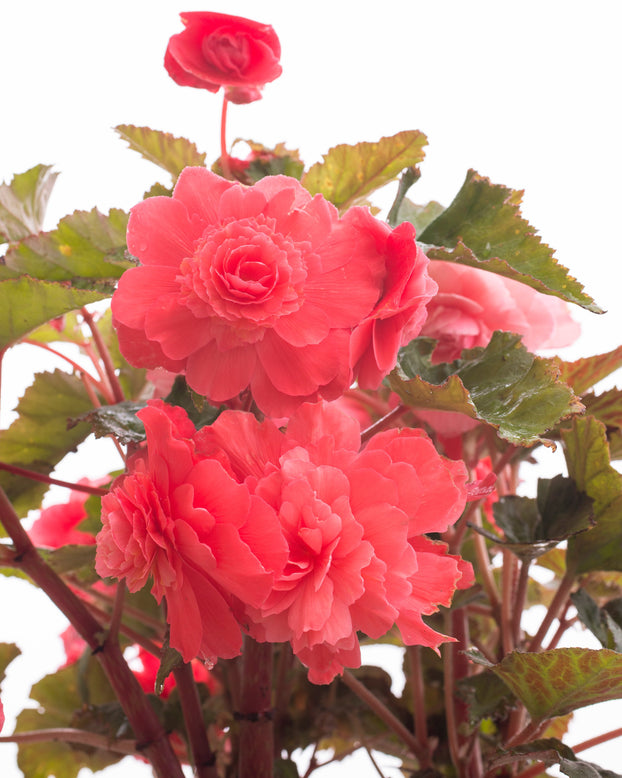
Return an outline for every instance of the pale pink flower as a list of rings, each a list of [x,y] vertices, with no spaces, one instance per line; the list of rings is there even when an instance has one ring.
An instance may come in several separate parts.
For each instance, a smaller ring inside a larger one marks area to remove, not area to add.
[[[526,348],[531,351],[570,345],[579,335],[580,327],[570,316],[567,305],[559,298],[541,294],[526,285],[487,271],[451,262],[430,261],[429,272],[438,285],[438,294],[429,302],[427,319],[420,334],[439,340],[432,356],[432,362],[451,361],[459,357],[463,349],[487,345],[494,331],[499,330],[521,334]]]
[[[191,438],[194,428],[180,408],[170,409],[157,401],[138,413],[145,426],[148,448],[131,461],[129,471],[102,500],[102,529],[97,538],[96,570],[100,576],[125,579],[129,590],[134,593],[151,581],[151,590],[158,602],[166,598],[171,645],[188,661],[198,656],[203,659],[228,658],[239,655],[241,647],[241,628],[235,614],[243,604],[259,608],[271,590],[273,576],[268,565],[283,565],[285,548],[274,512],[243,485],[237,482],[217,459],[197,454]]]
[[[231,400],[249,386],[257,405],[270,416],[289,416],[302,401],[337,398],[350,383],[349,347],[351,330],[369,314],[380,297],[385,269],[381,253],[364,262],[359,259],[356,232],[340,224],[336,209],[319,195],[312,197],[294,178],[268,176],[249,188],[228,181],[202,168],[186,168],[180,175],[172,197],[150,197],[132,208],[128,228],[128,249],[142,264],[123,273],[111,304],[123,355],[136,367],[161,367],[185,375],[189,386],[215,403]]]

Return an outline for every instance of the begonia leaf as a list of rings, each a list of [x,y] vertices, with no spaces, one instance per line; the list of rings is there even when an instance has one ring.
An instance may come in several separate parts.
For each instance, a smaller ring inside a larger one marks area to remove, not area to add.
[[[122,139],[126,141],[131,149],[137,151],[144,158],[169,172],[175,181],[185,166],[205,166],[206,154],[199,152],[195,144],[183,137],[176,137],[171,134],[146,127],[139,127],[131,125],[118,125],[115,129]]]
[[[126,256],[126,232],[128,215],[122,210],[112,208],[108,216],[95,209],[88,211],[77,211],[63,218],[54,230],[29,237],[9,249],[5,257],[5,266],[0,268],[0,278],[14,278],[19,275],[28,275],[41,280],[64,282],[81,289],[101,290],[104,294],[98,299],[111,295],[116,281],[124,271],[133,264]]]
[[[52,373],[41,373],[36,375],[33,384],[26,390],[17,407],[18,418],[5,430],[0,431],[0,461],[48,475],[63,457],[87,437],[90,432],[89,426],[82,423],[71,429],[67,429],[67,419],[92,407],[91,401],[81,381],[75,376],[57,370]],[[0,470],[0,482],[19,515],[23,516],[31,509],[38,507],[48,485]]]
[[[252,140],[237,138],[232,145],[232,155],[229,159],[230,174],[237,180],[246,185],[252,185],[266,176],[275,175],[285,175],[300,180],[304,170],[304,164],[300,159],[298,150],[288,149],[284,143],[279,143],[272,149]],[[251,153],[244,159],[239,159],[234,156],[236,143],[245,143],[250,147]],[[220,157],[212,166],[212,171],[222,176],[224,173]]]
[[[10,243],[18,241],[41,230],[48,200],[55,182],[58,173],[52,172],[52,167],[40,164],[21,174],[15,175],[10,184],[0,183],[0,243],[5,241]]]
[[[460,360],[433,366],[429,360],[435,344],[429,339],[416,339],[400,351],[397,367],[388,378],[391,387],[405,403],[417,407],[457,411],[495,426],[500,436],[517,445],[528,445],[539,440],[544,433],[554,428],[560,420],[581,411],[582,407],[568,386],[559,381],[559,369],[555,360],[537,357],[526,350],[520,342],[520,336],[510,333],[495,332],[488,346],[464,351]],[[456,376],[465,390],[461,392]]]
[[[459,681],[456,690],[459,696],[465,699],[468,710],[469,722],[472,727],[477,726],[482,719],[494,716],[502,716],[516,704],[516,698],[504,681],[489,670],[484,670],[483,672],[470,676]]]
[[[559,475],[552,479],[538,479],[537,499],[511,495],[504,496],[492,505],[496,524],[505,534],[505,541],[499,544],[523,559],[535,559],[571,536],[584,531],[593,525],[592,500],[584,494],[578,491],[572,480]]]
[[[572,594],[571,598],[581,621],[598,639],[604,647],[622,654],[622,599],[613,600],[601,608],[585,589],[582,588]]]
[[[577,759],[573,751],[557,738],[550,737],[533,741],[504,750],[503,755],[493,760],[488,767],[492,769],[514,762],[523,761],[525,758],[544,763],[548,766],[558,764],[562,772],[570,778],[622,778],[619,774],[606,769],[601,768],[597,765]]]
[[[95,545],[79,545],[69,544],[48,552],[46,551],[40,552],[49,566],[59,574],[63,574],[80,570],[85,567],[94,570],[95,556]]]
[[[81,324],[75,311],[63,315],[43,324],[28,334],[28,340],[40,343],[51,343],[58,342],[73,343],[79,345],[84,343],[84,334],[81,328]]]
[[[7,667],[15,658],[21,654],[21,651],[17,645],[9,643],[0,643],[0,685],[5,677]]]
[[[558,648],[535,653],[515,651],[505,656],[501,662],[491,667],[494,673],[501,678],[523,703],[533,719],[540,721],[566,714],[576,709],[600,702],[622,698],[622,654],[607,649],[567,648]]]
[[[444,210],[444,206],[435,201],[431,201],[423,205],[417,205],[407,198],[405,198],[400,205],[397,216],[397,224],[407,220],[415,227],[417,235],[423,232],[427,226],[435,220]]]
[[[491,182],[473,170],[468,170],[465,182],[452,203],[424,231],[418,238],[427,245],[424,250],[430,259],[453,261],[494,272],[522,282],[541,292],[554,295],[597,313],[603,312],[583,290],[583,285],[569,275],[567,269],[558,263],[551,248],[541,241],[535,230],[521,215],[520,208],[523,193]]]
[[[213,423],[223,410],[225,410],[225,406],[216,407],[209,404],[205,398],[192,391],[188,386],[183,376],[177,376],[174,382],[170,392],[165,399],[165,403],[178,406],[184,409],[195,426],[197,430],[205,426]]]
[[[427,137],[418,130],[400,132],[393,136],[385,137],[374,143],[362,142],[355,145],[341,144],[330,149],[321,162],[312,166],[302,178],[302,183],[312,195],[321,194],[341,210],[361,202],[367,195],[395,179],[403,169],[420,163],[424,157],[423,147],[427,144]]]
[[[0,280],[0,350],[16,342],[32,330],[44,323],[65,313],[101,299],[109,295],[86,289],[76,289],[63,284],[26,277]]]
[[[622,428],[622,391],[616,388],[608,390],[598,395],[591,393],[583,395],[581,399],[586,408],[586,412],[604,424],[608,428]]]
[[[183,656],[175,649],[169,645],[167,634],[163,647],[159,667],[155,679],[154,692],[158,697],[162,693],[166,679],[173,672],[175,668],[183,664]]]
[[[72,417],[69,423],[70,427],[76,424],[86,422],[91,426],[96,438],[112,435],[123,445],[141,442],[146,437],[143,423],[135,414],[147,404],[126,401],[112,405],[108,405],[93,409],[79,416]]]
[[[562,380],[572,386],[575,392],[580,395],[584,393],[597,383],[618,369],[622,367],[622,345],[612,351],[577,360],[573,362],[561,362],[561,374]]]
[[[45,677],[32,687],[31,697],[39,703],[39,708],[22,711],[18,716],[15,729],[16,733],[49,728],[78,728],[105,734],[113,739],[125,719],[112,690],[95,658],[90,658],[85,676],[89,707],[84,707],[85,700],[80,692],[78,664],[74,664]],[[96,771],[121,760],[121,754],[57,741],[44,741],[30,744],[23,743],[18,746],[18,765],[24,774],[24,778],[47,778],[50,774],[60,778],[75,778],[84,766]],[[112,703],[117,714],[113,716],[110,708],[106,708],[105,715],[97,716],[97,707]]]
[[[594,512],[596,526],[584,533],[575,536],[568,541],[567,560],[568,568],[579,574],[595,570],[613,570],[622,571],[622,523],[619,518],[622,513],[622,477],[610,464],[605,428],[602,423],[590,416],[573,419],[570,429],[562,429],[561,433],[569,475],[575,480],[578,488],[594,500]]]

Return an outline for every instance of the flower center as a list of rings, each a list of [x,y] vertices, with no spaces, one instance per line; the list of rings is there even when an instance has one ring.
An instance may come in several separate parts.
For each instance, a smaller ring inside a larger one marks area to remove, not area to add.
[[[238,75],[242,74],[248,66],[249,60],[249,50],[248,40],[245,36],[221,30],[217,30],[211,34],[205,37],[202,42],[201,50],[205,61],[225,74],[234,73]]]

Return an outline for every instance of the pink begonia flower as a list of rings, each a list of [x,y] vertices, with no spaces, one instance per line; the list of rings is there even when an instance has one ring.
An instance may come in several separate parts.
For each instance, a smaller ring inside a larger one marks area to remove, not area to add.
[[[4,725],[5,720],[5,716],[2,701],[0,698],[0,733]]]
[[[289,558],[282,572],[276,574],[272,590],[260,607],[247,606],[251,634],[260,641],[290,641],[295,654],[309,667],[309,679],[315,683],[328,683],[347,666],[360,666],[359,630],[374,638],[382,636],[396,623],[406,643],[436,647],[447,638],[425,625],[421,616],[434,612],[439,604],[448,605],[457,586],[469,586],[473,578],[468,563],[447,554],[444,546],[426,542],[423,533],[443,531],[459,517],[466,502],[466,471],[463,463],[442,459],[422,430],[391,430],[377,434],[360,453],[360,425],[335,403],[302,404],[283,434],[271,421],[258,422],[252,415],[226,410],[212,425],[197,432],[197,449],[224,449],[238,478],[277,511],[289,550]]]
[[[429,272],[438,285],[438,293],[428,304],[428,316],[421,331],[421,335],[439,339],[431,360],[436,363],[452,361],[460,356],[462,350],[488,344],[494,331],[499,330],[521,334],[523,343],[528,350],[568,346],[580,335],[580,327],[570,316],[567,305],[559,298],[541,294],[526,285],[487,271],[451,262],[430,261]]]
[[[190,387],[216,404],[232,399],[249,386],[259,408],[269,416],[288,417],[301,402],[337,398],[350,383],[349,349],[351,329],[368,315],[380,297],[385,271],[383,255],[377,254],[361,261],[355,232],[340,224],[336,209],[320,195],[313,197],[293,178],[270,175],[249,188],[228,181],[202,168],[186,168],[180,175],[172,197],[151,197],[132,208],[128,228],[128,249],[142,264],[123,273],[111,303],[121,350],[132,365],[151,368],[159,366],[184,375]]]
[[[210,661],[217,657],[228,658],[238,655],[241,649],[241,627],[235,615],[241,603],[259,608],[271,590],[274,566],[280,569],[285,560],[286,550],[274,511],[234,479],[217,459],[198,455],[191,439],[195,429],[181,408],[168,408],[158,400],[153,402],[137,414],[145,424],[148,453],[139,452],[129,464],[130,470],[102,500],[102,529],[97,537],[96,570],[100,576],[125,579],[129,591],[136,592],[152,581],[151,590],[158,602],[166,597],[171,646],[179,650],[186,662],[198,657]]]
[[[75,529],[87,516],[85,504],[90,494],[80,491],[73,491],[68,502],[54,505],[41,510],[39,516],[34,522],[29,532],[30,537],[34,545],[42,547],[57,548],[70,544],[83,545],[95,545],[95,535]],[[77,483],[96,487],[99,487],[108,482],[110,478],[100,479],[82,479]]]
[[[178,85],[205,89],[211,92],[217,92],[221,86],[225,88],[227,99],[238,104],[251,102],[261,98],[261,88],[278,77],[282,71],[279,61],[281,50],[279,39],[271,26],[241,17],[212,12],[185,12],[180,14],[185,30],[171,37],[166,51],[164,63],[169,74]]]
[[[342,221],[354,230],[359,242],[357,252],[361,262],[377,261],[377,257],[382,257],[386,270],[382,295],[373,310],[353,332],[351,344],[351,360],[359,386],[365,389],[377,389],[384,377],[395,367],[399,348],[408,343],[419,334],[427,316],[426,305],[437,292],[437,284],[427,273],[429,260],[415,242],[415,228],[405,221],[393,230],[384,223],[374,218],[366,208],[352,208],[347,212]]]

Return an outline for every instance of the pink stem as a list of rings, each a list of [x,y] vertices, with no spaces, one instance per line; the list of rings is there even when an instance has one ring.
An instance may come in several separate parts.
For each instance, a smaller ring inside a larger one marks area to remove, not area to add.
[[[68,482],[50,477],[50,476],[13,465],[8,463],[0,462],[0,469],[8,472],[28,478],[35,481],[63,487],[76,491],[83,492],[99,496],[103,496],[107,494],[109,490],[82,484]]]

